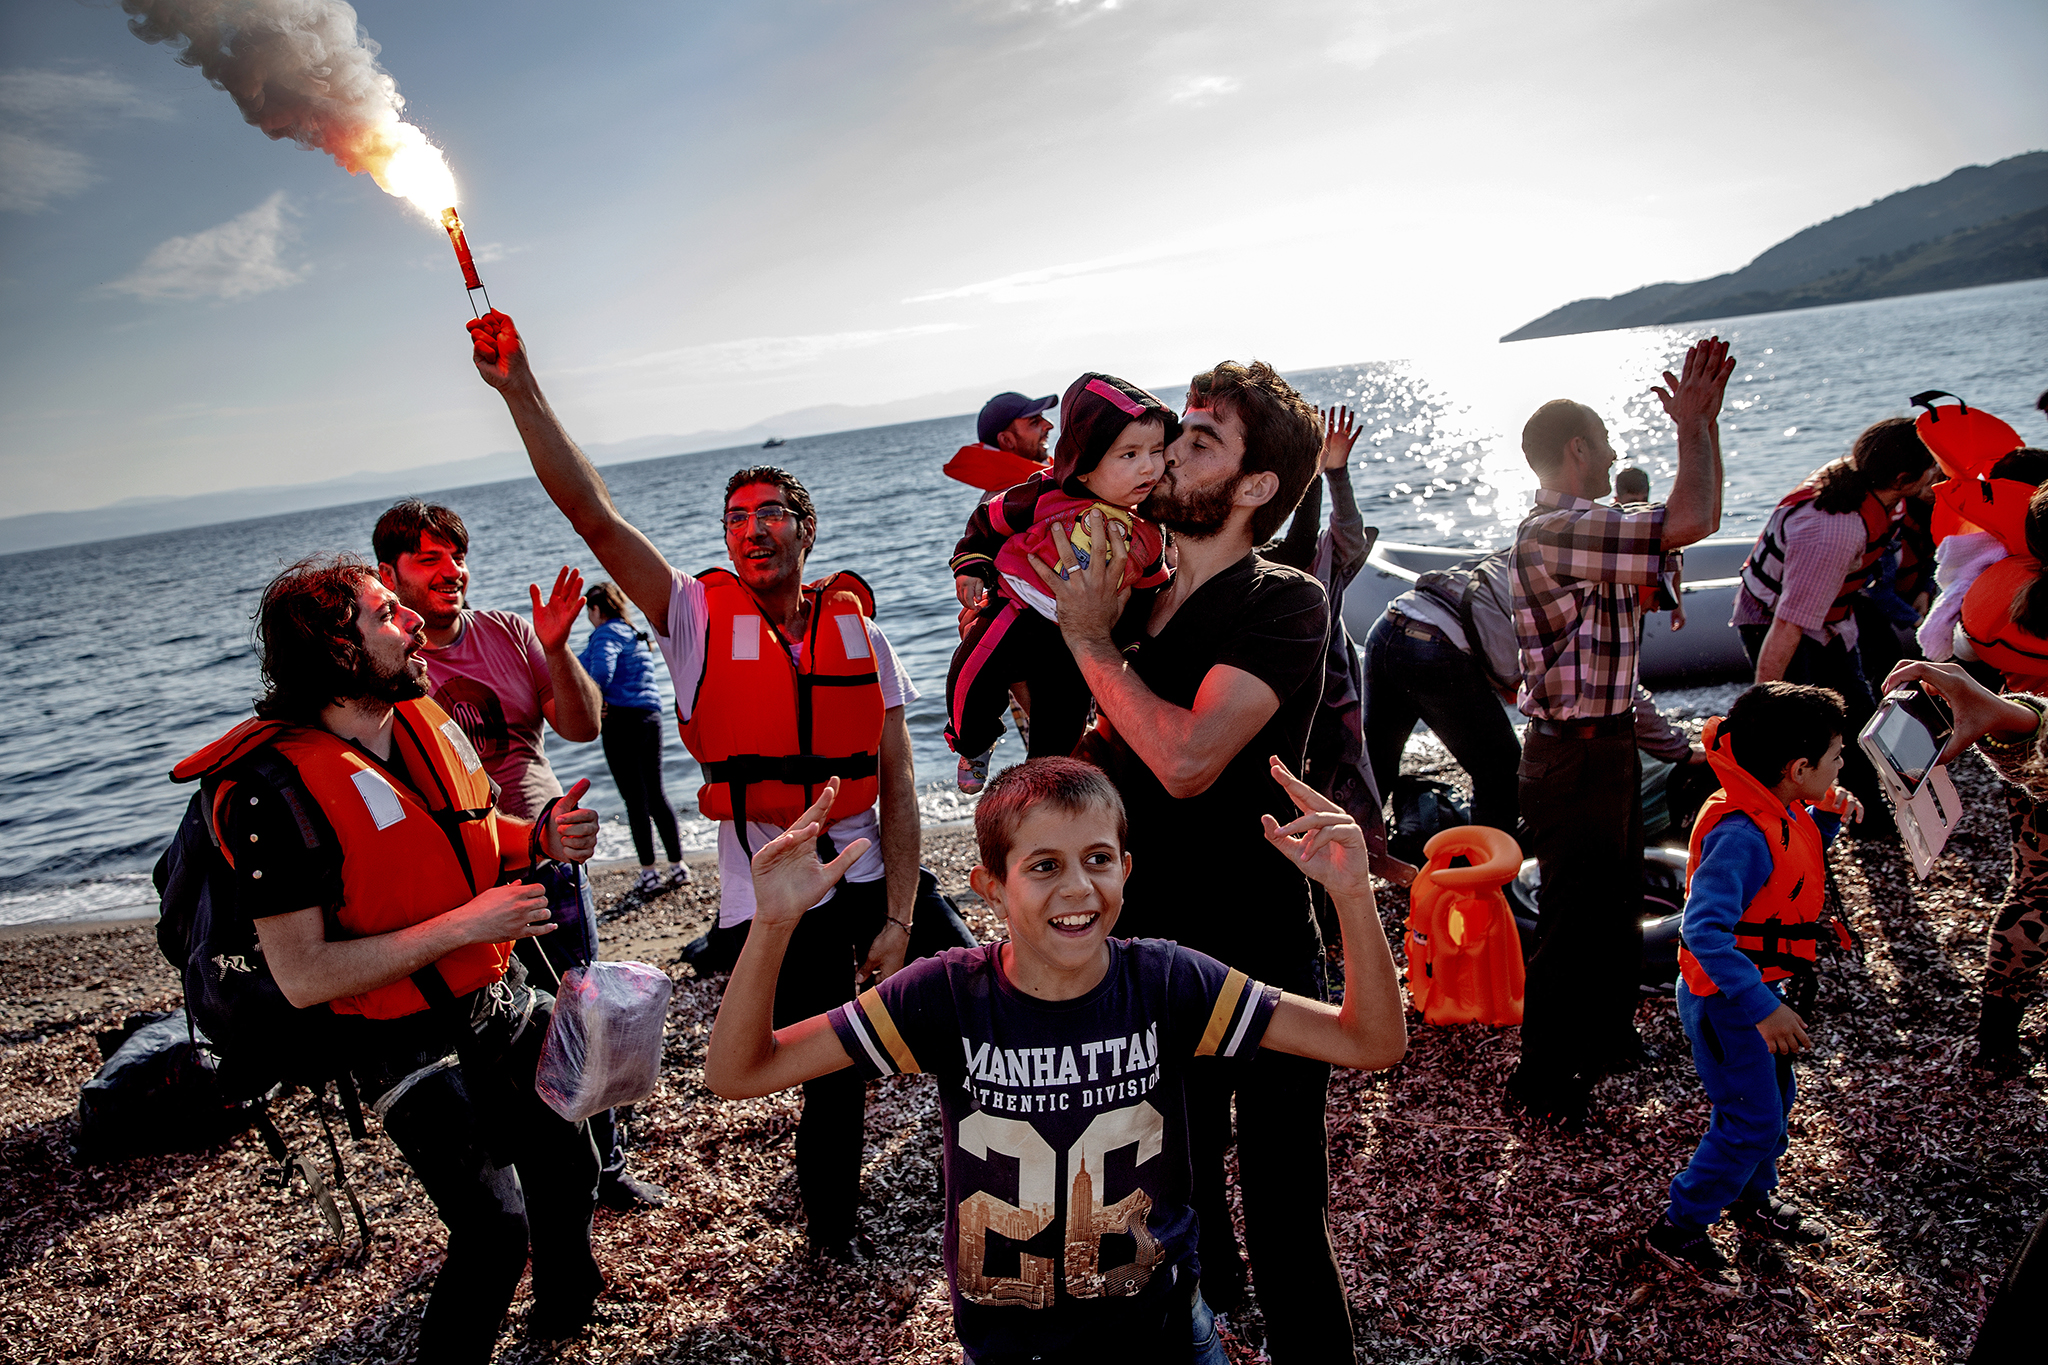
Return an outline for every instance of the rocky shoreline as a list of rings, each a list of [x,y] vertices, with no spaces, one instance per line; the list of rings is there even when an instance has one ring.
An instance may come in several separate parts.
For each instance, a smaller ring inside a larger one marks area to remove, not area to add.
[[[2048,1203],[2048,1075],[2034,1050],[2024,1075],[1986,1082],[1967,1068],[1985,929],[2006,877],[2003,802],[1990,775],[1972,758],[1956,774],[1975,815],[1929,882],[1915,883],[1896,852],[1850,844],[1833,861],[1858,950],[1827,965],[1816,1055],[1804,1066],[1786,1182],[1840,1229],[1831,1255],[1745,1260],[1746,1295],[1722,1302],[1679,1284],[1640,1252],[1640,1236],[1704,1124],[1705,1108],[1669,998],[1647,998],[1639,1022],[1662,1059],[1602,1083],[1587,1132],[1568,1136],[1502,1117],[1496,1098],[1516,1050],[1505,1031],[1418,1026],[1407,1061],[1385,1075],[1338,1074],[1330,1096],[1333,1226],[1365,1360],[1398,1362],[1719,1361],[1939,1362],[1959,1359],[2011,1252]],[[81,1168],[69,1154],[77,1092],[101,1062],[95,1037],[133,1012],[173,1008],[178,989],[146,923],[17,928],[0,936],[0,1338],[19,1361],[404,1361],[440,1257],[442,1228],[382,1134],[358,1145],[336,1129],[346,1170],[373,1226],[368,1248],[332,1236],[302,1178],[280,1188],[275,1164],[252,1133],[209,1151]],[[498,1361],[928,1362],[956,1359],[941,1262],[940,1133],[932,1084],[914,1076],[872,1086],[861,1226],[874,1258],[855,1270],[820,1268],[805,1259],[789,1147],[799,1103],[791,1095],[726,1104],[701,1088],[701,1053],[724,979],[696,980],[675,951],[704,928],[715,903],[715,868],[702,862],[691,886],[641,905],[624,896],[630,871],[602,874],[606,956],[664,965],[677,980],[662,1088],[636,1116],[634,1170],[671,1190],[669,1209],[596,1218],[599,1255],[612,1284],[589,1334],[554,1349],[506,1332]],[[998,927],[966,889],[972,838],[957,828],[926,834],[926,860],[984,938]],[[302,1094],[274,1106],[293,1149],[327,1163],[316,1107]],[[1252,1362],[1263,1328],[1254,1313],[1233,1324],[1232,1359]],[[1407,900],[1393,891],[1381,909],[1397,935]]]

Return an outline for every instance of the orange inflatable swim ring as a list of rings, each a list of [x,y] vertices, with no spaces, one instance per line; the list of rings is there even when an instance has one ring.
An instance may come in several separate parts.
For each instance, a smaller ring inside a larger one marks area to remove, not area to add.
[[[1471,825],[1442,830],[1424,845],[1428,861],[1411,886],[1406,947],[1409,993],[1428,1024],[1481,1023],[1496,1027],[1519,1025],[1523,1018],[1525,968],[1517,927],[1502,888],[1519,872],[1523,853],[1513,837],[1492,827]],[[1472,865],[1453,869],[1449,862],[1462,855]]]

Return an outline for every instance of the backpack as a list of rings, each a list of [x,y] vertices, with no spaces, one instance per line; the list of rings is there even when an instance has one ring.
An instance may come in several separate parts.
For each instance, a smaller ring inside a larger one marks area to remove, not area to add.
[[[1512,549],[1507,548],[1442,569],[1421,574],[1413,590],[1425,593],[1455,613],[1464,627],[1468,652],[1496,686],[1511,690],[1519,686],[1522,674],[1515,627]]]
[[[232,1099],[255,1099],[281,1084],[316,1088],[346,1076],[337,1048],[338,1017],[324,1004],[301,1010],[287,1001],[264,961],[253,922],[236,908],[232,871],[217,844],[210,814],[222,779],[204,779],[152,875],[163,904],[156,934],[161,952],[179,974],[195,1045],[202,1034],[218,1060],[222,1090]],[[294,811],[305,848],[338,847],[335,834],[287,761],[265,745],[229,770],[235,775],[250,774],[272,786]]]

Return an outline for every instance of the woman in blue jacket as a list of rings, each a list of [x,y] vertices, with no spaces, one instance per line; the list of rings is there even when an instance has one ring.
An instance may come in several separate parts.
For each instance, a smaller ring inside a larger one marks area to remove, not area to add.
[[[642,870],[634,890],[643,893],[662,891],[688,882],[690,873],[680,860],[677,821],[661,780],[662,730],[661,705],[646,637],[632,628],[626,597],[614,583],[602,580],[585,593],[588,615],[594,629],[579,659],[602,693],[605,705],[601,732],[604,755],[626,807],[632,838]],[[669,863],[666,877],[655,870],[650,821],[659,832]]]

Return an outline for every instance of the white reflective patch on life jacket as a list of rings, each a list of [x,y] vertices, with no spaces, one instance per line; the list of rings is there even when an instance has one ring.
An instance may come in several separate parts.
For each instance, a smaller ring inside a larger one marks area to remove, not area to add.
[[[762,620],[761,616],[740,614],[732,617],[732,637],[730,658],[735,661],[750,661],[760,659],[760,640]]]
[[[381,831],[403,820],[405,816],[403,805],[397,793],[383,776],[373,769],[363,768],[352,774],[352,781],[362,797],[377,829]]]
[[[848,659],[866,659],[872,657],[863,620],[857,614],[839,614],[833,618],[841,636],[844,653]]]
[[[452,718],[438,727],[468,774],[475,774],[481,767],[481,761],[460,725]]]

